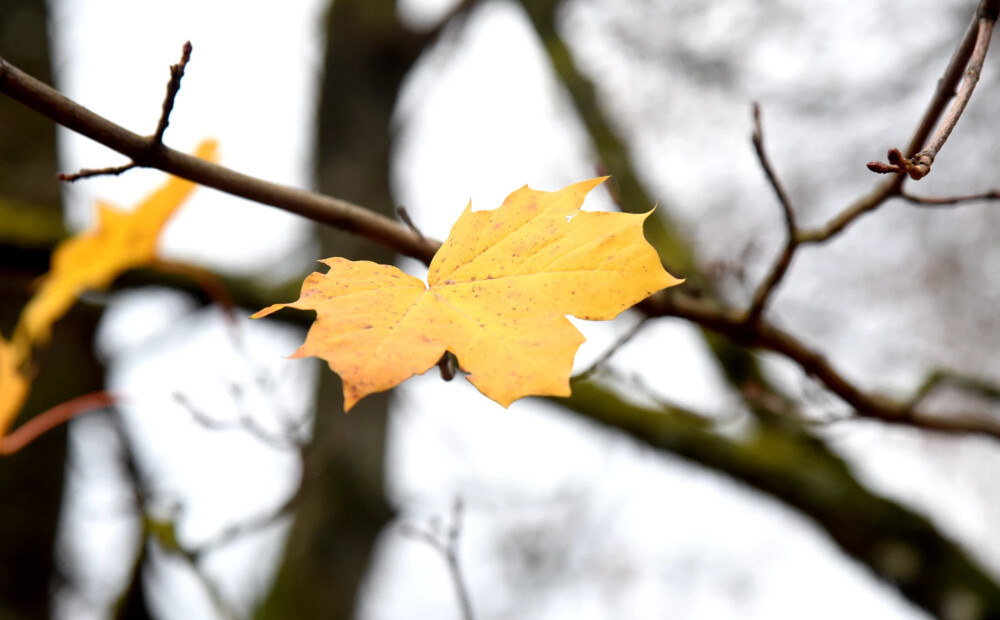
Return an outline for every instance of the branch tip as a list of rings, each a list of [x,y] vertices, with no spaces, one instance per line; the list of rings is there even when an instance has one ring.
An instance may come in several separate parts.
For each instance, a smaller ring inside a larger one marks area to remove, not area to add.
[[[926,146],[909,158],[905,157],[898,149],[891,149],[888,154],[889,163],[869,162],[867,166],[869,170],[882,174],[905,172],[912,180],[919,180],[929,173],[934,160],[953,130],[967,105],[981,74],[997,17],[997,8],[1000,4],[995,0],[984,0],[979,4],[974,18],[939,84],[934,97],[908,150],[911,154],[921,148],[930,130],[944,111],[947,101],[954,97],[954,101]]]
[[[187,65],[190,59],[193,47],[190,41],[186,41],[182,47],[182,55],[180,60],[177,64],[171,65],[170,70],[171,77],[167,85],[166,94],[163,101],[161,115],[153,139],[154,144],[162,144],[164,134],[169,124],[169,117],[174,106],[176,97],[180,89],[182,79]]]

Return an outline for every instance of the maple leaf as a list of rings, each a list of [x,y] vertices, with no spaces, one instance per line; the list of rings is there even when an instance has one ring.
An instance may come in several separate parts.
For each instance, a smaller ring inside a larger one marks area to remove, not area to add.
[[[3,437],[23,405],[28,393],[29,383],[28,379],[19,369],[25,354],[15,346],[10,344],[0,337],[0,437]]]
[[[22,311],[13,339],[25,348],[28,343],[44,343],[49,340],[52,324],[66,313],[80,295],[87,290],[104,289],[126,270],[150,264],[155,260],[160,231],[197,185],[192,182],[172,175],[167,182],[128,213],[101,201],[97,205],[98,211],[96,223],[91,229],[63,241],[53,252],[51,270],[40,279],[40,288]],[[205,140],[198,145],[194,156],[212,161],[217,161],[217,141]]]
[[[655,292],[682,282],[665,271],[654,248],[643,238],[642,225],[648,215],[580,211],[585,195],[607,177],[576,183],[556,192],[535,191],[526,186],[512,193],[496,210],[472,212],[470,203],[433,259],[428,272],[428,285],[392,266],[334,258],[323,260],[330,271],[307,276],[298,301],[268,307],[251,316],[258,319],[286,306],[317,311],[317,318],[293,358],[312,356],[323,358],[343,380],[346,411],[367,394],[384,391],[434,366],[446,350],[454,353],[468,378],[483,394],[504,406],[527,395],[568,396],[574,356],[584,338],[565,315],[592,320],[608,320]]]

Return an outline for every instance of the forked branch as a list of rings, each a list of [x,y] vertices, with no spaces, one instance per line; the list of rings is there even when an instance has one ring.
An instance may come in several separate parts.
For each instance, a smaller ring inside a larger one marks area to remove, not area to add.
[[[0,57],[0,92],[73,131],[90,138],[130,158],[136,166],[154,168],[214,189],[284,210],[359,235],[428,264],[441,243],[426,238],[388,218],[347,201],[265,181],[177,151],[138,135],[88,110],[47,85],[24,73]]]
[[[180,62],[170,67],[171,77],[168,83],[165,97],[162,106],[162,110],[155,133],[149,140],[152,146],[162,146],[164,134],[169,123],[169,117],[173,109],[176,97],[179,91],[186,66],[190,60],[193,45],[188,41],[182,46],[182,56]],[[128,164],[118,166],[94,169],[85,168],[75,173],[69,174],[61,173],[57,175],[60,180],[71,182],[85,178],[109,175],[117,176],[140,165],[134,159]]]

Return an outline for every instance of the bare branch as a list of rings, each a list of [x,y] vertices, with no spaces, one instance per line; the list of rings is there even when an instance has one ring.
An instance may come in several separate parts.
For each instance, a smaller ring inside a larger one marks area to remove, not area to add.
[[[955,434],[981,434],[1000,439],[1000,419],[985,419],[981,416],[959,412],[949,416],[939,415],[929,416],[913,410],[908,403],[895,402],[878,395],[867,393],[852,383],[842,374],[819,352],[809,347],[792,335],[764,321],[749,322],[741,312],[716,308],[706,302],[676,293],[656,296],[640,303],[639,307],[651,316],[672,316],[686,319],[725,336],[735,342],[747,347],[772,351],[781,354],[798,365],[806,374],[817,379],[829,390],[854,409],[858,417],[879,420],[884,422]]]
[[[800,243],[797,237],[796,217],[789,198],[772,167],[764,147],[759,104],[753,103],[753,112],[754,128],[752,139],[758,159],[778,199],[783,211],[786,231],[786,243],[780,255],[767,276],[756,290],[746,319],[752,323],[758,321],[771,295],[786,274],[795,253]]]
[[[186,66],[190,59],[192,48],[191,41],[187,41],[182,48],[182,56],[180,62],[170,67],[171,77],[168,83],[165,97],[162,104],[162,112],[154,135],[149,139],[153,146],[162,146],[163,135],[169,123],[169,117],[174,105],[176,97],[180,89],[181,82]],[[128,164],[119,166],[91,169],[85,168],[75,173],[70,174],[62,173],[56,174],[59,180],[70,182],[98,176],[117,176],[140,165],[134,159]]]
[[[934,160],[953,130],[967,105],[980,76],[989,46],[993,28],[1000,10],[1000,0],[982,0],[968,29],[941,81],[929,112],[939,106],[942,111],[945,103],[951,97],[960,75],[964,72],[964,79],[947,114],[927,146],[918,152],[914,153],[920,147],[915,138],[905,156],[897,149],[891,149],[888,154],[889,164],[870,162],[868,168],[877,173],[905,173],[914,180],[919,180],[929,173]],[[934,115],[926,114],[921,125],[921,131],[928,131],[941,113],[938,109]]]
[[[440,245],[439,241],[423,238],[399,223],[350,202],[264,181],[154,143],[90,111],[0,58],[0,92],[73,131],[90,138],[130,158],[138,166],[158,169],[205,186],[294,213],[315,221],[359,235],[428,264]]]
[[[839,234],[863,215],[877,209],[890,197],[898,194],[906,177],[901,174],[876,186],[872,191],[855,201],[821,228],[813,230],[801,230],[796,234],[799,244],[822,243]]]

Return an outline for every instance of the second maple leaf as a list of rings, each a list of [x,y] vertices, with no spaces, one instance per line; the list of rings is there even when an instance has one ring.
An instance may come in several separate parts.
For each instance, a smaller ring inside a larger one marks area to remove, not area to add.
[[[565,315],[591,320],[608,320],[655,292],[682,282],[665,271],[655,250],[643,237],[642,226],[647,215],[580,211],[586,194],[605,179],[599,178],[571,185],[557,192],[543,192],[524,187],[510,194],[499,208],[489,211],[464,210],[429,267],[428,285],[392,266],[334,258],[324,260],[330,271],[308,275],[298,300],[288,304],[275,304],[252,315],[258,319],[286,306],[318,312],[304,343],[291,357],[315,356],[326,360],[343,381],[346,411],[366,395],[390,389],[410,377],[430,370],[447,350],[453,353],[469,379],[483,394],[504,406],[527,395],[568,396],[574,356],[584,338]]]

